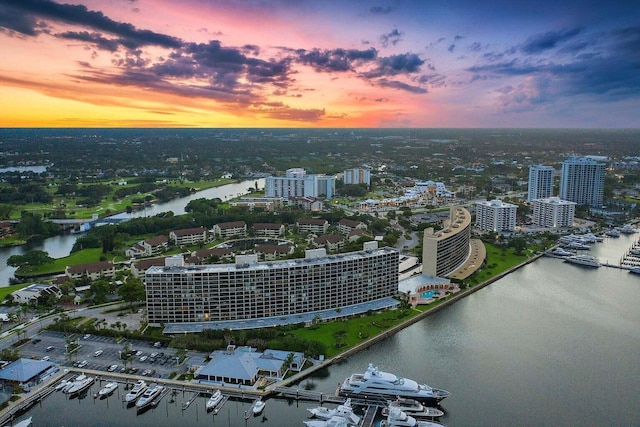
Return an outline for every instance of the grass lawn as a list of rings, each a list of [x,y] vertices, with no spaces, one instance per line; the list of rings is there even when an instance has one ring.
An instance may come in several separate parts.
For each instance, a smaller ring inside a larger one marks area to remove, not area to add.
[[[526,255],[527,251],[522,255],[515,255],[513,248],[505,248],[491,244],[484,243],[486,250],[486,257],[485,266],[471,276],[468,280],[471,285],[477,284],[487,280],[527,260],[528,256]]]
[[[19,269],[16,274],[27,277],[48,274],[53,274],[63,272],[67,266],[94,263],[99,261],[102,254],[102,248],[92,248],[90,249],[85,249],[74,253],[66,257],[55,259],[54,262],[41,266],[34,270],[26,272],[22,271]]]
[[[332,357],[345,350],[363,342],[368,339],[397,325],[406,320],[419,314],[419,312],[411,309],[398,309],[354,318],[342,321],[334,321],[327,323],[320,323],[317,325],[305,328],[300,328],[290,332],[292,334],[307,340],[313,340],[323,342],[327,347],[327,357]],[[339,348],[335,347],[339,344]]]
[[[47,187],[47,191],[54,196],[54,202],[45,204],[43,203],[34,203],[15,206],[11,213],[11,219],[20,219],[21,212],[24,210],[38,214],[42,216],[46,214],[54,214],[54,216],[60,212],[64,212],[66,218],[86,219],[91,218],[93,213],[98,213],[100,217],[108,216],[117,212],[125,211],[127,207],[132,205],[131,198],[142,199],[147,196],[151,196],[153,192],[122,198],[123,199],[113,200],[115,191],[124,187],[130,187],[137,184],[128,184],[120,187],[116,181],[107,181],[105,182],[91,182],[86,185],[102,184],[110,187],[110,193],[106,195],[99,206],[87,207],[76,206],[75,203],[83,198],[69,197],[71,196],[63,197],[56,193],[58,186]],[[197,190],[202,190],[235,182],[233,179],[215,179],[217,180],[189,181],[173,182],[169,183],[172,187],[187,188],[193,188]],[[66,203],[65,207],[59,206],[62,199]],[[122,179],[126,182],[126,177]]]

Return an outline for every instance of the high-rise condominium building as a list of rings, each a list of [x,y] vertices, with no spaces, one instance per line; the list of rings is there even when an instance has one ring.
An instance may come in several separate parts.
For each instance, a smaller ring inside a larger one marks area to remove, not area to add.
[[[307,175],[303,168],[293,168],[287,170],[285,177],[268,176],[265,180],[265,197],[273,198],[280,197],[286,200],[295,197],[313,197],[318,198],[323,197],[328,200],[332,198],[335,191],[335,178],[331,176],[321,175]]]
[[[471,215],[464,207],[451,207],[450,212],[450,218],[445,223],[444,229],[435,231],[433,227],[424,230],[423,241],[423,273],[432,276],[443,277],[455,271],[463,264],[469,255],[470,251],[471,221]]]
[[[547,198],[552,197],[554,168],[550,166],[540,165],[534,165],[529,168],[528,195],[527,201],[531,202],[534,200],[542,198]]]
[[[395,296],[398,291],[399,269],[399,255],[395,249],[385,247],[378,249],[368,241],[364,250],[327,257],[325,249],[308,250],[305,258],[271,262],[257,262],[257,256],[246,255],[236,259],[236,264],[224,264],[189,266],[177,264],[148,268],[145,277],[146,297],[149,323],[153,324],[258,319],[293,315],[329,309],[334,309]]]
[[[498,232],[511,231],[515,231],[517,206],[512,204],[506,203],[498,199],[490,201],[482,201],[476,203],[476,220],[475,225],[479,230]]]
[[[581,205],[600,206],[603,204],[604,194],[605,164],[601,163],[589,158],[571,158],[562,163],[559,198],[563,200],[571,201]]]
[[[344,184],[363,184],[370,185],[370,170],[363,168],[355,168],[353,169],[348,169],[343,172],[343,178]]]
[[[562,200],[556,197],[550,197],[552,198],[538,199],[533,201],[533,223],[539,226],[552,228],[569,227],[573,225],[576,203],[574,202]]]

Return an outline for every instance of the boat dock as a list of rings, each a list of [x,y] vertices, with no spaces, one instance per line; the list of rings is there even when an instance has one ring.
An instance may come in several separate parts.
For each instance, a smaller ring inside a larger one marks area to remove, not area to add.
[[[368,405],[366,411],[361,422],[360,427],[372,427],[375,421],[376,417],[377,414],[380,408],[380,406],[376,405]]]
[[[223,393],[223,397],[222,399],[211,411],[214,415],[218,413],[225,403],[226,403],[230,396],[228,395],[224,395]]]
[[[332,403],[341,404],[345,402],[345,398],[315,391],[289,387],[277,387],[273,389],[275,392],[283,397],[297,399],[295,400],[316,401],[323,403]]]

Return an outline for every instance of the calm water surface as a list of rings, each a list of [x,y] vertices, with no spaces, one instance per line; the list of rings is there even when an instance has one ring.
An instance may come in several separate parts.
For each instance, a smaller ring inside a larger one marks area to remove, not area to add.
[[[440,421],[449,426],[640,426],[637,398],[640,394],[640,309],[640,276],[612,268],[590,269],[563,263],[559,259],[543,258],[527,266],[438,313],[329,369],[327,377],[304,380],[300,385],[333,394],[338,383],[353,372],[362,372],[370,361],[381,369],[449,390],[453,395],[444,400],[442,407],[447,413]],[[313,403],[269,399],[264,414],[266,419],[252,417],[245,422],[243,415],[250,402],[228,402],[217,416],[205,414],[204,396],[185,411],[180,410],[181,395],[173,405],[165,398],[157,408],[138,416],[134,409],[124,410],[117,395],[104,402],[92,398],[67,400],[57,392],[31,411],[35,426],[131,426],[170,426],[174,425],[195,426],[302,426]],[[608,240],[593,247],[592,253],[604,261],[616,262],[638,237],[639,234]]]

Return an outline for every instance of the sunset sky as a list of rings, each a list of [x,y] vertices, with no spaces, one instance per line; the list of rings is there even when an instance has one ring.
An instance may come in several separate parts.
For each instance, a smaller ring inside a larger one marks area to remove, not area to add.
[[[637,1],[553,0],[414,0],[351,1],[311,0],[0,0],[0,127],[489,127],[640,128],[640,5]]]

